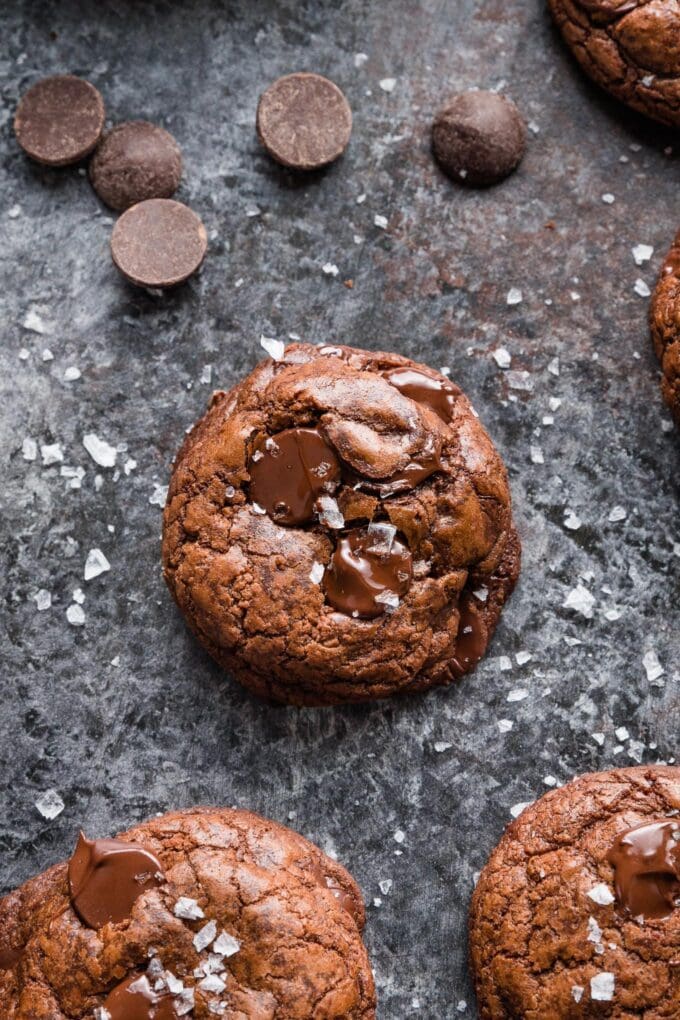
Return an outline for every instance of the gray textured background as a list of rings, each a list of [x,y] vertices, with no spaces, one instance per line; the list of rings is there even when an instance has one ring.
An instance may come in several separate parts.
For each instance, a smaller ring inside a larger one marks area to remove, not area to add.
[[[78,827],[104,835],[163,809],[210,802],[244,805],[291,824],[349,865],[369,901],[367,936],[378,982],[381,1018],[475,1016],[466,968],[465,917],[473,880],[516,805],[542,794],[546,775],[561,782],[586,769],[672,758],[678,729],[679,600],[678,438],[661,403],[646,326],[647,302],[632,290],[638,276],[651,285],[679,219],[679,139],[617,106],[584,80],[560,42],[540,0],[324,0],[56,3],[7,1],[0,12],[0,125],[2,572],[5,606],[0,733],[0,855],[4,890],[70,852]],[[392,349],[452,369],[506,457],[525,549],[523,574],[484,665],[456,687],[409,700],[336,710],[278,710],[255,701],[216,669],[184,630],[159,573],[160,507],[149,502],[187,428],[203,411],[213,386],[228,386],[257,363],[261,333]],[[108,260],[111,220],[77,170],[49,171],[30,164],[15,145],[10,123],[18,97],[36,78],[65,70],[86,75],[103,91],[110,121],[147,117],[172,129],[187,161],[180,196],[203,217],[212,240],[202,275],[160,299],[126,286]],[[448,92],[468,86],[504,87],[533,124],[526,160],[514,179],[486,194],[461,191],[439,175],[428,153],[431,114]],[[324,174],[296,180],[267,161],[254,136],[257,93],[276,76],[294,69],[321,70],[345,89],[356,118],[346,157]],[[85,469],[79,490],[54,467],[22,458],[23,438],[62,445],[64,464]],[[119,447],[117,469],[98,469],[81,444],[88,431]],[[591,621],[561,606],[581,576],[596,600]],[[57,789],[67,805],[56,821],[45,821],[33,804],[49,788]],[[85,584],[82,567],[91,547],[103,549],[113,569]],[[66,611],[78,586],[85,592],[85,626],[69,626]],[[667,673],[651,687],[641,661],[655,649]],[[641,241],[656,248],[652,262],[637,269],[630,248]],[[520,379],[500,371],[490,353],[505,345]],[[41,587],[52,595],[52,608],[38,613],[33,597]],[[551,397],[562,398],[552,427],[541,424]],[[576,531],[563,527],[566,507],[582,520]],[[523,290],[521,305],[506,305],[509,287]],[[624,522],[607,522],[615,504],[627,508]],[[530,446],[541,447],[545,463],[531,463]],[[83,376],[66,383],[63,372],[75,365]],[[500,670],[500,655],[512,656],[512,671]],[[338,264],[338,277],[323,275],[326,262]],[[522,701],[507,701],[517,687],[529,693]],[[387,216],[387,231],[373,225],[375,214]],[[396,78],[392,94],[378,84]],[[559,377],[547,369],[559,357]]]

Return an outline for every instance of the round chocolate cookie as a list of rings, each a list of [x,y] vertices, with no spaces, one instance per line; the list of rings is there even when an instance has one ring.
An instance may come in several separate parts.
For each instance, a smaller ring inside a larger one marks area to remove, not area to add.
[[[651,302],[650,313],[651,332],[656,352],[662,366],[662,391],[676,422],[680,427],[680,234],[679,232],[665,261]]]
[[[680,768],[644,766],[583,776],[537,800],[511,824],[482,872],[473,896],[470,919],[470,949],[481,1020],[590,1020],[599,1016],[615,1020],[670,1020],[680,1015],[680,971],[677,964],[680,941]]]
[[[175,463],[164,516],[163,560],[166,580],[189,625],[209,652],[244,685],[263,697],[289,703],[316,705],[373,699],[448,683],[472,669],[484,654],[502,608],[518,577],[520,556],[504,466],[466,397],[446,378],[401,356],[342,347],[291,344],[278,361],[267,360],[228,393],[217,392],[207,413],[187,437]]]
[[[114,264],[129,281],[137,285],[152,288],[169,288],[182,283],[200,267],[207,249],[207,234],[201,219],[184,204],[168,199],[150,199],[130,207],[116,222],[111,237],[111,250]]]
[[[89,154],[98,143],[104,126],[105,112],[103,100],[97,89],[85,80],[71,75],[61,75],[44,79],[33,85],[19,102],[14,122],[14,129],[19,144],[31,158],[46,165],[59,166],[77,162]]]
[[[676,0],[549,0],[550,7],[563,36],[579,63],[596,83],[633,108],[659,121],[674,126],[680,126],[680,3]]]
[[[257,132],[261,142],[271,157],[286,167],[306,171],[318,169],[337,159],[345,149],[349,141],[352,125],[351,109],[343,93],[334,83],[319,74],[298,72],[284,76],[273,83],[261,96],[258,105],[256,121]]]
[[[117,125],[103,137],[91,161],[89,170],[92,186],[99,196],[107,205],[116,210],[125,210],[135,203],[154,198],[170,198],[179,186],[182,170],[181,152],[175,139],[163,128],[145,121],[135,121]]]
[[[434,154],[442,169],[454,180],[472,186],[488,186],[498,183],[514,171],[524,155],[527,134],[524,120],[511,99],[493,92],[475,90],[453,96],[438,112],[433,122],[432,141]]]
[[[0,901],[0,1010],[3,1020],[73,1020],[176,1020],[181,1016],[204,1018],[219,1016],[258,1020],[277,1017],[304,1020],[373,1020],[375,1014],[374,984],[363,940],[364,908],[360,892],[348,872],[305,839],[282,826],[245,811],[207,808],[173,813],[156,818],[113,840],[87,840],[82,833],[70,862],[52,867]]]

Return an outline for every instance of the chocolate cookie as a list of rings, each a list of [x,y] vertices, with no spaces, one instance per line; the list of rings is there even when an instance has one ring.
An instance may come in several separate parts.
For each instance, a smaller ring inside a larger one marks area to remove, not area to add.
[[[295,344],[263,363],[228,393],[217,392],[207,413],[188,436],[175,462],[164,517],[163,559],[166,580],[189,625],[209,652],[244,685],[263,697],[290,703],[317,705],[372,699],[449,683],[474,667],[484,654],[502,608],[518,577],[520,556],[504,466],[466,397],[457,386],[431,369],[394,354],[368,352],[347,347]]]
[[[173,1020],[186,1015],[204,1020],[212,1016],[265,1020],[276,1018],[370,1020],[375,1017],[374,985],[362,935],[364,909],[360,893],[349,873],[312,844],[286,828],[242,810],[195,809],[155,818],[114,840],[88,840],[82,834],[70,862],[54,866],[0,901],[0,1015],[3,1020]]]
[[[339,157],[349,142],[352,124],[351,110],[343,93],[333,82],[318,74],[300,72],[287,75],[274,82],[261,96],[258,105],[256,121],[257,132],[261,142],[271,157],[283,165],[296,170],[308,171],[321,168]]]
[[[544,796],[528,808],[510,826],[482,872],[471,903],[470,948],[481,1020],[570,1020],[606,1017],[615,1020],[670,1020],[680,1015],[680,971],[677,964],[680,936],[680,768],[645,766],[583,776]]]
[[[663,394],[679,427],[680,425],[680,234],[679,232],[665,261],[651,302],[650,313],[651,331],[656,352],[662,366],[663,374],[661,386]]]
[[[179,186],[182,170],[181,152],[175,139],[165,129],[145,121],[135,121],[117,125],[102,139],[91,161],[89,170],[91,183],[98,195],[107,205],[116,210],[124,210],[136,203],[151,198],[170,198]]]
[[[633,108],[659,121],[674,126],[680,125],[680,4],[675,0],[549,0],[550,7],[566,41],[580,64],[596,83]]]
[[[71,75],[60,75],[47,78],[34,84],[20,100],[14,120],[14,129],[19,144],[31,158],[46,165],[59,166],[77,162],[89,154],[96,146],[103,130],[105,115],[103,99],[97,89],[85,80]]]
[[[434,154],[442,169],[457,182],[475,186],[489,186],[500,182],[517,168],[525,152],[527,133],[526,125],[515,104],[508,98],[493,92],[475,90],[453,96],[436,115],[433,125],[432,141]]]
[[[207,250],[207,233],[201,219],[186,205],[170,199],[150,199],[130,207],[116,222],[111,237],[111,251],[114,264],[127,279],[134,284],[150,288],[170,288],[182,283],[200,267]]]

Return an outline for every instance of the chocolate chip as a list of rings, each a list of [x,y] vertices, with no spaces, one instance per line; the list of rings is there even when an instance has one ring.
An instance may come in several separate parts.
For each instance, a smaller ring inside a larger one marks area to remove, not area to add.
[[[516,169],[524,154],[526,143],[526,126],[515,104],[505,96],[485,91],[471,91],[454,96],[437,114],[434,121],[432,139],[435,157],[444,171],[455,180],[472,186],[487,186],[500,182]]]
[[[175,139],[163,128],[145,121],[135,121],[118,125],[105,135],[97,148],[90,165],[90,180],[99,197],[110,207],[117,210],[125,210],[135,203],[152,198],[170,198],[179,186],[182,170],[181,152]]]
[[[351,133],[352,115],[348,102],[339,88],[332,82],[320,75],[311,73],[294,73],[278,79],[261,95],[258,106],[256,125],[260,140],[271,157],[285,166],[298,170],[311,170],[320,168],[338,158],[347,146]]]
[[[141,845],[121,840],[88,840],[81,831],[75,851],[70,860],[68,872],[70,894],[74,909],[84,923],[95,930],[109,923],[118,923],[128,918],[137,899],[143,892],[161,885],[164,881],[162,865],[158,859]]]
[[[132,206],[117,221],[111,237],[111,250],[114,263],[124,276],[133,283],[143,287],[168,288],[183,282],[200,267],[207,249],[207,236],[205,228],[199,217],[184,204],[168,199],[151,199]]]
[[[83,79],[68,74],[47,78],[33,85],[19,102],[14,123],[15,134],[20,145],[31,158],[46,165],[59,166],[78,162],[94,149],[102,133],[105,117],[104,102],[96,88]]]

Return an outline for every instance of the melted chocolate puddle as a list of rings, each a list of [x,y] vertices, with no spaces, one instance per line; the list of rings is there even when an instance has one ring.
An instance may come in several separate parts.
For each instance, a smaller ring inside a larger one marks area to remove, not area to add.
[[[615,887],[617,899],[631,915],[648,919],[662,919],[670,916],[680,901],[680,822],[676,819],[664,819],[632,828],[618,836],[608,855],[608,860],[615,868]]]
[[[116,987],[109,995],[103,1005],[112,1020],[177,1020],[177,1014],[173,1006],[172,997],[167,994],[159,994],[152,989],[146,976],[137,976],[133,975]]]
[[[451,421],[455,400],[461,393],[460,389],[450,382],[433,378],[426,374],[415,369],[404,367],[399,367],[381,373],[389,382],[404,395],[418,403],[428,406],[447,424]]]
[[[88,840],[81,831],[75,851],[69,863],[68,874],[70,893],[73,906],[83,923],[96,930],[108,923],[117,923],[128,918],[136,900],[144,891],[161,885],[164,881],[162,865],[152,853],[140,845],[120,840]]]
[[[256,442],[248,464],[250,479],[250,494],[253,501],[263,508],[277,524],[292,526],[309,522],[314,519],[314,505],[319,496],[333,491],[341,473],[340,462],[334,449],[316,428],[295,428],[282,431],[272,436],[262,436]]]
[[[398,607],[400,598],[408,592],[412,579],[413,570],[410,550],[394,537],[396,529],[389,525],[373,525],[366,529],[353,529],[339,539],[324,576],[323,585],[327,600],[336,609],[349,615],[368,619],[378,617],[387,610],[394,610]]]
[[[476,609],[474,596],[467,592],[463,592],[459,605],[460,618],[454,656],[451,662],[451,669],[458,679],[475,666],[482,658],[486,650],[488,642],[486,632],[480,612]]]

